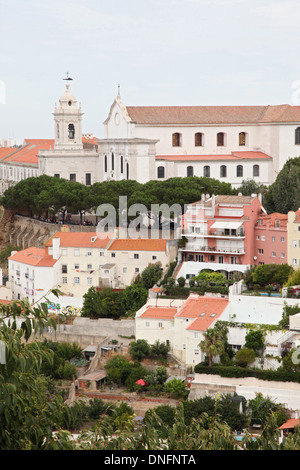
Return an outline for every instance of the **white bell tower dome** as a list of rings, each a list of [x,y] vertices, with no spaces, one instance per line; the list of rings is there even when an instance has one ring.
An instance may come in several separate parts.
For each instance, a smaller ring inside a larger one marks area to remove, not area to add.
[[[65,91],[59,101],[59,106],[55,105],[54,117],[55,125],[55,149],[83,149],[82,138],[82,118],[83,114],[81,110],[81,105],[77,106],[77,101],[74,95],[70,91],[70,84],[67,80]]]

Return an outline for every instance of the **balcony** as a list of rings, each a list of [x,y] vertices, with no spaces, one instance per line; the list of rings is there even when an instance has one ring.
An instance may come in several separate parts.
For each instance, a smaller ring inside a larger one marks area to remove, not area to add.
[[[188,232],[183,231],[182,235],[188,238],[190,237],[197,238],[207,238],[214,239],[212,238],[227,239],[244,239],[245,237],[244,231],[241,231],[243,230],[237,232],[233,230],[227,232],[227,230],[225,231],[220,230],[212,231],[211,230],[207,233],[205,233],[201,231],[198,232],[194,231],[186,231]]]
[[[184,248],[181,248],[180,251],[203,252],[203,253],[216,254],[237,254],[241,255],[245,254],[245,251],[243,247],[228,247],[224,248],[210,247],[187,243]]]

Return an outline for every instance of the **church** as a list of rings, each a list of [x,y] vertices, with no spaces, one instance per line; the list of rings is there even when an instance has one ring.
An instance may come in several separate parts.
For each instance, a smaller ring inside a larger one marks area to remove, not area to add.
[[[252,179],[261,184],[270,185],[287,160],[300,155],[300,107],[286,104],[280,105],[242,106],[128,106],[124,104],[119,93],[113,102],[104,123],[104,138],[100,139],[82,133],[83,112],[67,81],[64,91],[54,109],[54,138],[42,140],[26,139],[21,149],[0,149],[0,174],[1,192],[25,177],[45,174],[79,182],[88,185],[107,180],[133,179],[143,184],[150,180],[161,180],[177,177],[193,176],[214,178],[230,184],[234,187],[239,187],[244,180]]]

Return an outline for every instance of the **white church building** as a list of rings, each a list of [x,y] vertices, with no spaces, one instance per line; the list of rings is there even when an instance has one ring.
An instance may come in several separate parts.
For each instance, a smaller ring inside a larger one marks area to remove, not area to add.
[[[119,93],[112,105],[104,122],[104,139],[97,139],[92,136],[83,135],[82,130],[83,113],[80,105],[70,89],[70,82],[66,82],[66,87],[53,111],[54,123],[54,138],[35,142],[27,139],[21,149],[11,148],[0,151],[0,184],[1,192],[28,175],[37,176],[43,174],[59,177],[89,185],[99,181],[110,180],[132,179],[142,183],[152,180],[191,176],[210,177],[229,183],[238,188],[244,180],[251,179],[266,185],[272,184],[287,159],[300,156],[300,107],[291,105],[241,106],[125,106]]]

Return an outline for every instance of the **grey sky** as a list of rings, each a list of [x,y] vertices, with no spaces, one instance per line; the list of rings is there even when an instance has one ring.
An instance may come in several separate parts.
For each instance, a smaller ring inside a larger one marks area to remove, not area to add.
[[[298,64],[300,37],[299,21],[300,1],[258,0],[36,0],[0,0],[0,138],[14,137],[21,141],[25,138],[53,138],[53,109],[64,89],[63,79],[67,70],[73,78],[72,91],[81,103],[84,112],[83,131],[102,137],[104,120],[115,97],[120,82],[122,100],[129,105],[202,105],[270,104],[295,103],[295,87],[300,77]]]

